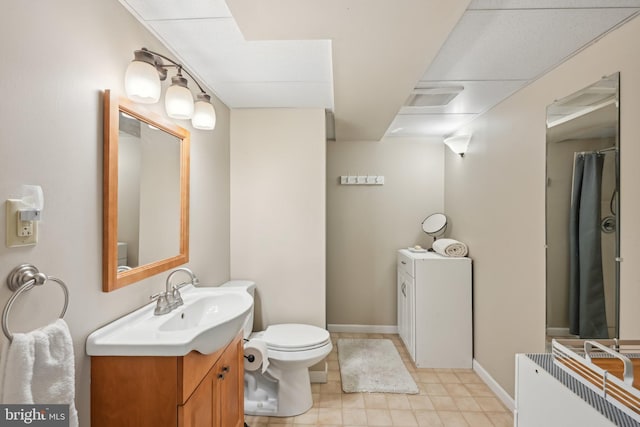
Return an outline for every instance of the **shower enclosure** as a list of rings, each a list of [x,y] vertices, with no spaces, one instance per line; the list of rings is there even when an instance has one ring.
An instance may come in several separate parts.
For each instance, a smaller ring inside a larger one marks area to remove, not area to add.
[[[619,230],[619,144],[618,129],[619,115],[618,102],[619,74],[616,73],[574,94],[553,103],[547,110],[546,245],[546,337],[618,338]]]

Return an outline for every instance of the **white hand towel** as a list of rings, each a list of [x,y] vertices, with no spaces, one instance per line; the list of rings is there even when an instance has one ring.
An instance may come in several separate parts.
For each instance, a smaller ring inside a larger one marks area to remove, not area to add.
[[[14,333],[12,341],[3,353],[6,358],[3,375],[2,392],[2,404],[69,404],[69,426],[78,427],[77,413],[74,402],[75,392],[75,361],[73,351],[73,343],[66,321],[59,319],[49,325],[28,333]]]
[[[434,241],[432,247],[434,251],[444,256],[459,257],[464,257],[468,254],[468,250],[467,246],[463,243],[459,241],[452,239],[445,238],[443,239],[438,239]]]
[[[4,380],[6,369],[8,354],[9,341],[6,339],[2,339],[2,347],[0,355],[0,404],[5,404],[4,395]]]

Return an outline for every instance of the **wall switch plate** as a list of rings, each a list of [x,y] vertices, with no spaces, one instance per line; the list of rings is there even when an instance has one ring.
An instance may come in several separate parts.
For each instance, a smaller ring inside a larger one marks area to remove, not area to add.
[[[21,220],[20,211],[29,208],[20,200],[10,199],[6,201],[6,247],[17,247],[37,244],[38,221]]]

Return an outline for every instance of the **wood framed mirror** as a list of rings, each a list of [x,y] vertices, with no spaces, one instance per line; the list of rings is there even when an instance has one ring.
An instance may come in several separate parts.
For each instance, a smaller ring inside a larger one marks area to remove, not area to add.
[[[189,201],[190,135],[187,130],[109,90],[104,91],[103,209],[103,292],[115,290],[188,262],[189,256]]]

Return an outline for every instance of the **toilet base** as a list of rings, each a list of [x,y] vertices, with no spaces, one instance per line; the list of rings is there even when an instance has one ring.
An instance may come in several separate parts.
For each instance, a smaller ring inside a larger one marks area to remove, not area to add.
[[[249,400],[245,397],[244,406],[244,413],[247,415],[274,416],[276,416],[277,410],[277,399],[271,399],[260,401]]]
[[[305,413],[313,406],[313,402],[311,390],[311,385],[308,368],[282,370],[279,376],[280,386],[278,396],[278,413],[276,416],[286,417],[299,415]]]
[[[245,414],[250,415],[284,417],[296,416],[307,412],[313,405],[308,368],[281,370],[276,367],[270,367],[267,373],[278,380],[274,387],[273,381],[255,372],[245,372],[245,385],[256,381],[256,386],[259,391],[270,389],[270,393],[256,393],[252,390],[245,390]],[[247,382],[247,374],[249,377]]]

